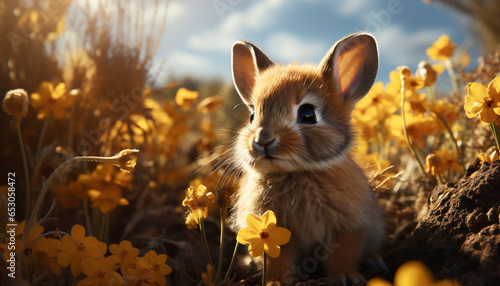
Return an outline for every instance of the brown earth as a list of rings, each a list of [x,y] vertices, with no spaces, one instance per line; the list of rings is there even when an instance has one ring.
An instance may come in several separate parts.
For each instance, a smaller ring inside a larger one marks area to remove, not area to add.
[[[450,278],[455,279],[463,285],[500,285],[500,227],[499,223],[500,187],[500,160],[491,164],[485,163],[481,166],[480,162],[476,161],[468,170],[464,177],[456,183],[449,183],[437,186],[430,195],[428,212],[419,220],[414,231],[405,243],[390,250],[383,258],[393,272],[404,262],[415,259],[423,262],[428,265],[437,279]]]

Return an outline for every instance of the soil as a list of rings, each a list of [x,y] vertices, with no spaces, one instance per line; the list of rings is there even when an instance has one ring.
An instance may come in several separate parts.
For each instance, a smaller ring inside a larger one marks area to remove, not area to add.
[[[476,162],[467,171],[464,177],[456,183],[449,183],[437,186],[430,195],[427,213],[419,220],[413,232],[406,242],[390,251],[383,257],[389,267],[393,271],[406,261],[415,259],[424,262],[432,270],[436,279],[453,278],[463,285],[499,285],[500,277],[500,227],[499,223],[500,187],[500,161],[496,161],[492,164]]]

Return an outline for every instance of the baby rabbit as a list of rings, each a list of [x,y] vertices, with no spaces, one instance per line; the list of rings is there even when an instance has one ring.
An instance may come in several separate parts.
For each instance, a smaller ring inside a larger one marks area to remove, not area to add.
[[[379,249],[384,233],[382,216],[376,199],[360,167],[354,162],[350,150],[354,142],[354,135],[350,121],[351,113],[356,102],[368,92],[376,77],[378,66],[378,49],[375,39],[369,34],[357,33],[340,40],[331,48],[318,66],[293,64],[283,65],[274,63],[258,47],[248,42],[236,42],[232,48],[232,70],[234,83],[241,98],[251,112],[248,124],[241,129],[232,144],[229,161],[242,172],[238,188],[234,196],[231,226],[236,232],[246,226],[246,216],[251,213],[261,217],[267,209],[275,212],[279,225],[290,230],[292,235],[289,243],[283,246],[279,258],[268,258],[267,284],[291,284],[308,278],[321,267],[327,276],[344,281],[348,277],[353,283],[363,279],[357,269],[361,258],[372,255]]]

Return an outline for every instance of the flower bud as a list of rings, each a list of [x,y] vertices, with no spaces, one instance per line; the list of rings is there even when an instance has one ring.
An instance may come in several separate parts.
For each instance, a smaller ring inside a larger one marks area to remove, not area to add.
[[[442,158],[437,155],[433,153],[430,153],[426,158],[426,163],[425,172],[430,174],[433,175],[439,175],[443,174],[446,170],[446,165]]]
[[[430,86],[435,83],[437,77],[437,73],[427,61],[421,61],[418,65],[417,72],[416,70],[416,75],[425,82],[425,86]]]
[[[116,155],[112,157],[116,161],[113,164],[118,167],[122,170],[130,173],[131,172],[133,171],[136,165],[137,159],[137,153],[139,153],[139,150],[135,149],[124,149]]]
[[[406,77],[406,78],[411,77],[411,69],[410,71],[409,67],[405,66],[402,66],[398,67],[398,69],[399,73],[400,71],[401,76]]]
[[[16,89],[7,92],[4,98],[3,103],[3,108],[5,112],[9,115],[15,116],[19,118],[23,118],[27,116],[29,104],[29,99],[27,93],[22,89]]]

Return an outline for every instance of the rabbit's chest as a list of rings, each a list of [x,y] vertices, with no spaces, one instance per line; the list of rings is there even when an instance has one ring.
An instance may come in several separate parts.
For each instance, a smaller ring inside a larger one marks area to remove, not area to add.
[[[235,220],[233,224],[238,230],[246,226],[245,219],[250,212],[261,217],[266,210],[273,210],[276,214],[279,225],[287,228],[303,242],[310,240],[322,240],[331,235],[342,231],[356,224],[357,216],[355,208],[357,199],[345,194],[348,190],[342,189],[342,185],[337,184],[334,180],[322,180],[315,177],[297,174],[282,174],[284,175],[269,178],[249,175],[244,176],[240,184],[240,188],[236,197],[235,210]]]

